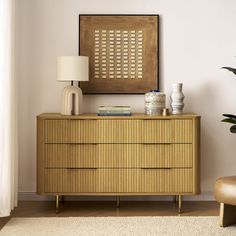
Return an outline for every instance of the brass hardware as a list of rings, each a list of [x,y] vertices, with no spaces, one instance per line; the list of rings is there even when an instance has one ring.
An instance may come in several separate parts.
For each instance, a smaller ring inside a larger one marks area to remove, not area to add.
[[[67,143],[67,145],[74,146],[79,146],[82,145],[80,146],[87,145],[97,145],[100,143],[76,143],[70,142],[72,143]]]
[[[143,143],[143,145],[171,145],[171,143]]]
[[[163,111],[162,115],[164,116],[168,116],[169,114],[169,109],[168,108],[164,108]]]
[[[170,170],[173,168],[167,167],[143,167],[140,169],[145,170]]]
[[[78,168],[80,167],[76,168],[70,167],[65,169],[70,170],[96,170],[99,168],[94,168],[90,167],[86,168]]]
[[[181,214],[182,202],[182,197],[183,196],[179,195],[178,200],[178,213]]]
[[[57,195],[56,196],[56,212],[58,215],[59,211],[59,197],[61,196]]]

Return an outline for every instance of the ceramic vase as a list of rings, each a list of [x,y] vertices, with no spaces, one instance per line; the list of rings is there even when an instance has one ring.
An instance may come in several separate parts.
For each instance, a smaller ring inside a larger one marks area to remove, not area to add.
[[[183,101],[185,96],[184,95],[182,91],[183,84],[181,83],[176,83],[172,84],[172,92],[170,97],[171,101],[171,104],[172,114],[181,114],[183,111],[184,104]]]
[[[145,94],[145,114],[148,115],[161,115],[162,113],[163,108],[165,108],[166,102],[166,97],[164,93],[160,92],[157,90],[153,90]]]

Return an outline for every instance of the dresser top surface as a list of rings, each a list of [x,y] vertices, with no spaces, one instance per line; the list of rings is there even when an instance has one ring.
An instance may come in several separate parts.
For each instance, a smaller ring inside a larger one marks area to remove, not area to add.
[[[146,115],[142,113],[135,113],[130,116],[99,116],[95,113],[89,113],[78,115],[73,116],[69,115],[62,115],[58,113],[43,113],[37,116],[37,117],[41,119],[87,119],[99,119],[97,120],[104,119],[110,119],[114,120],[115,119],[119,120],[122,119],[122,120],[127,119],[125,120],[140,119],[150,120],[157,119],[189,119],[200,118],[200,116],[194,113],[185,113],[178,115],[170,115],[166,116],[160,115]]]

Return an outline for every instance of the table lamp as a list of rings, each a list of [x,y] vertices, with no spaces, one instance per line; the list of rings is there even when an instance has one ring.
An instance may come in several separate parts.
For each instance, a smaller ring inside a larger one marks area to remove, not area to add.
[[[82,105],[83,97],[82,92],[79,86],[75,86],[73,85],[73,81],[88,81],[89,79],[89,58],[85,56],[61,56],[57,58],[57,81],[59,81],[66,82],[71,81],[71,85],[64,88],[62,94],[61,114],[66,115],[78,115],[82,113]]]

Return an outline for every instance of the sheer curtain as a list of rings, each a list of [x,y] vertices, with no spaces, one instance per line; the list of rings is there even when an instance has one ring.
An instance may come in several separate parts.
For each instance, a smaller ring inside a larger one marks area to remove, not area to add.
[[[17,205],[17,192],[18,174],[17,157],[18,153],[17,146],[17,123],[16,100],[16,82],[14,76],[14,17],[15,13],[14,8],[14,0],[0,0],[0,217],[8,216],[13,208]]]

